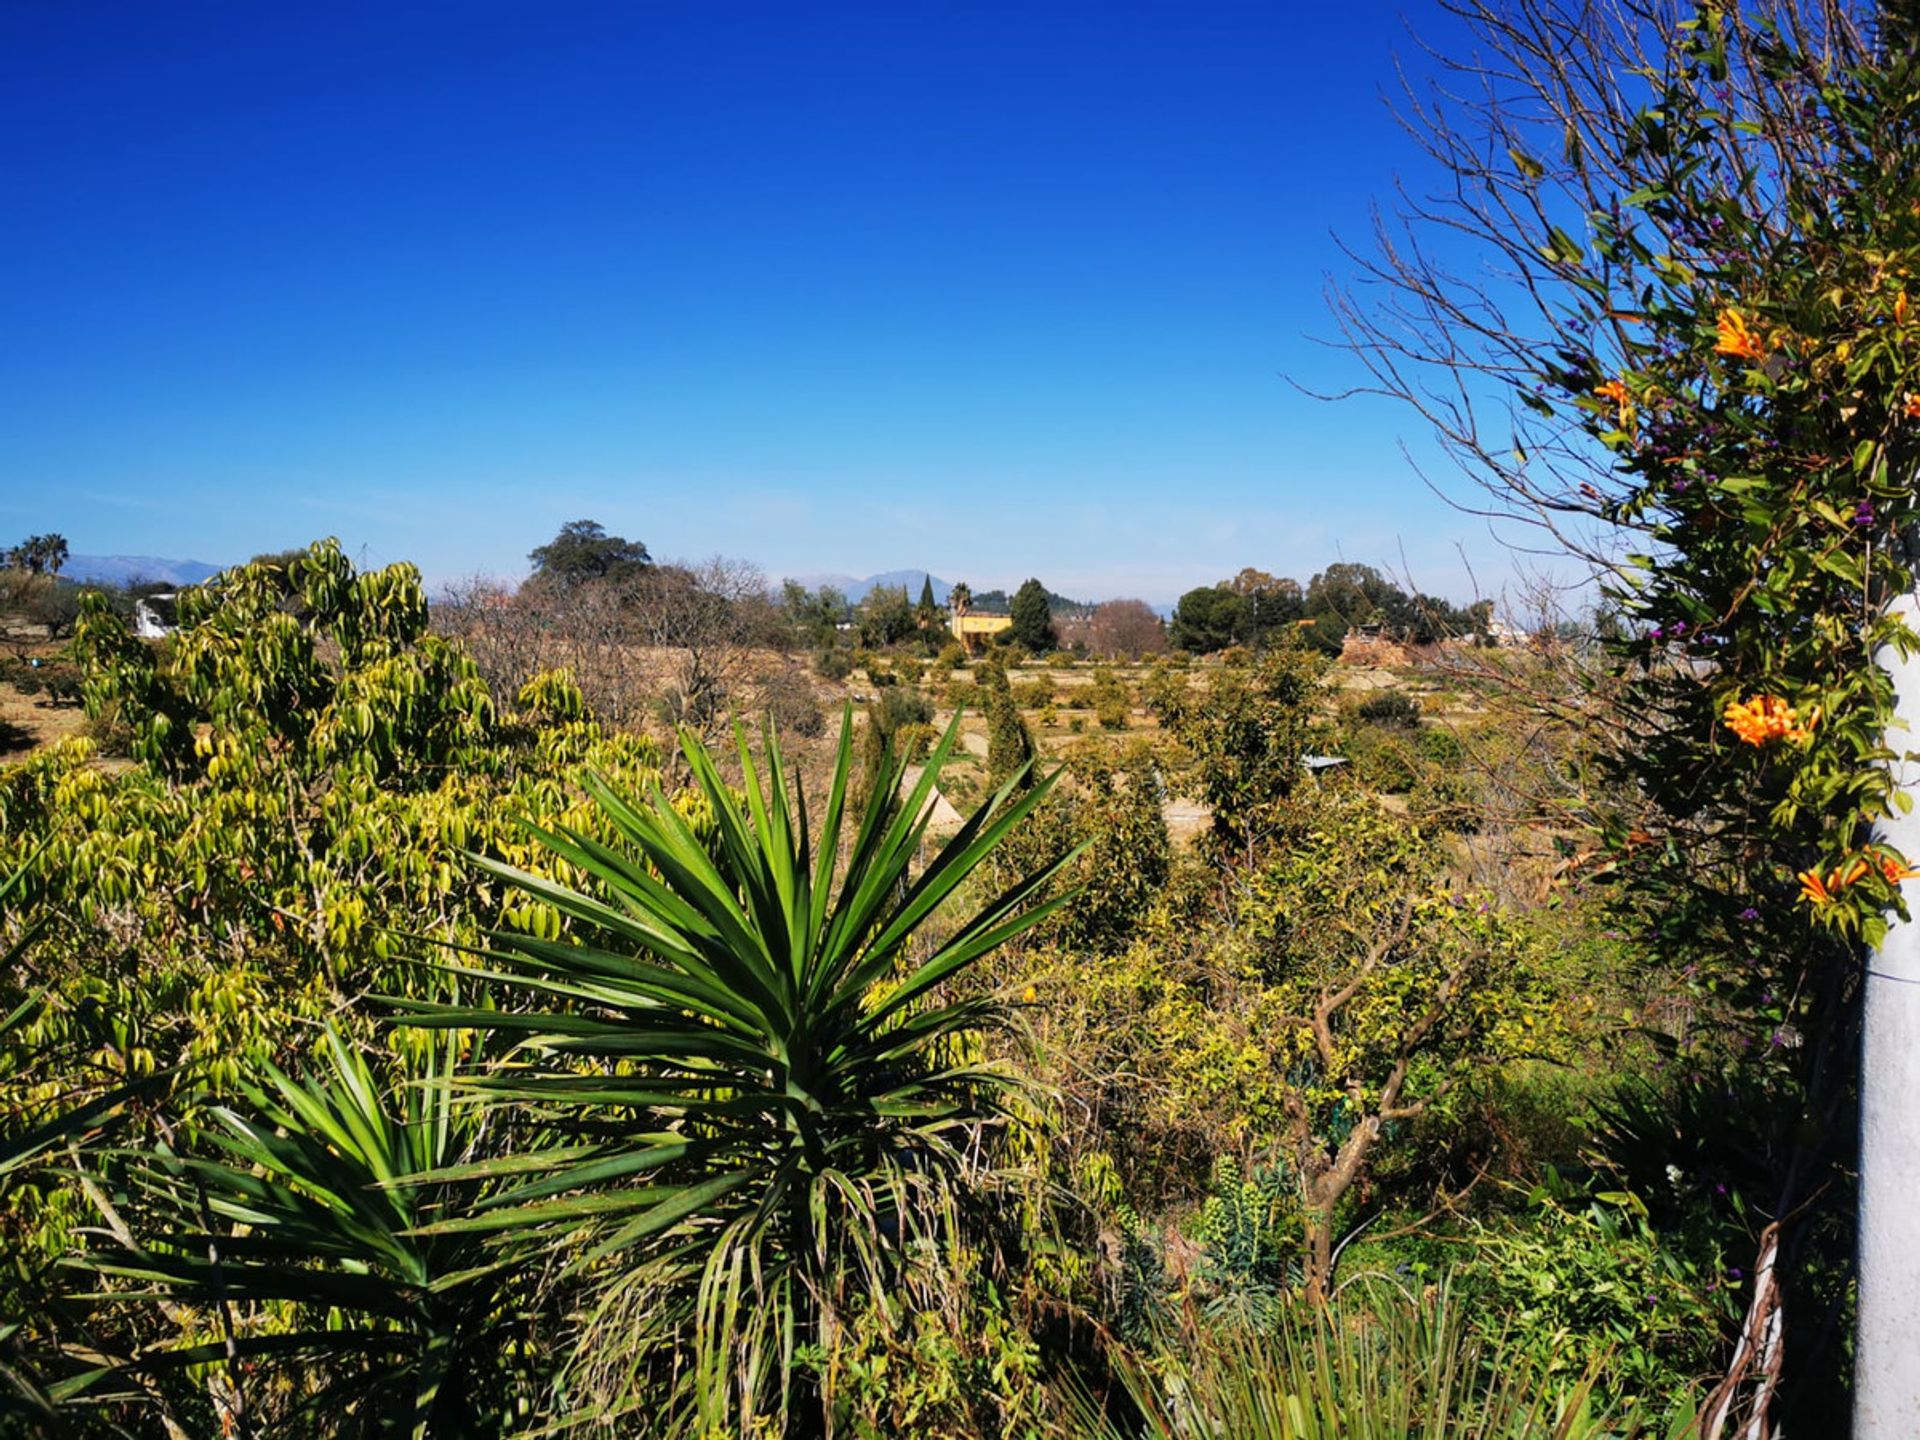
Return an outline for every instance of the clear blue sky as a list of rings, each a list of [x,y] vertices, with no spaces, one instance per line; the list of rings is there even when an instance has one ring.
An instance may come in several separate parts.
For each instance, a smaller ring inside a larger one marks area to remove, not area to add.
[[[921,567],[983,587],[1037,574],[1066,593],[1165,599],[1249,565],[1302,576],[1338,557],[1410,567],[1428,589],[1465,590],[1456,543],[1496,582],[1511,567],[1481,525],[1430,496],[1397,447],[1427,448],[1415,418],[1378,401],[1323,405],[1285,383],[1341,384],[1352,362],[1312,343],[1330,333],[1322,277],[1341,264],[1331,233],[1364,234],[1370,202],[1417,159],[1381,103],[1409,34],[1442,25],[1429,4],[1023,3],[256,3],[6,0],[0,27],[0,535],[58,529],[77,551],[230,561],[334,532],[371,561],[412,558],[435,580],[481,571],[512,575],[562,521],[589,516],[667,556],[741,555],[778,574]]]

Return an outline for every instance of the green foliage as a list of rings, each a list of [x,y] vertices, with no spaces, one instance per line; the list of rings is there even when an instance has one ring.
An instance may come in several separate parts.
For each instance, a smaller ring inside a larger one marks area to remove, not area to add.
[[[1551,1173],[1527,1197],[1523,1215],[1477,1226],[1475,1256],[1462,1275],[1486,1315],[1495,1316],[1510,1352],[1537,1374],[1565,1379],[1603,1371],[1610,1395],[1658,1416],[1715,1371],[1722,1332],[1734,1320],[1732,1287],[1718,1252],[1690,1256],[1654,1231],[1640,1197],[1621,1191],[1582,1192]]]
[[[1052,623],[1048,590],[1039,580],[1030,577],[1016,591],[1008,608],[1012,623],[1010,633],[1012,639],[1033,654],[1044,654],[1055,647],[1056,639]]]
[[[416,1023],[521,1040],[520,1064],[468,1082],[492,1107],[544,1116],[567,1144],[497,1168],[504,1187],[479,1214],[446,1227],[522,1235],[585,1273],[594,1289],[570,1383],[604,1428],[658,1409],[677,1390],[702,1429],[747,1433],[776,1416],[816,1425],[822,1400],[797,1369],[796,1347],[822,1343],[841,1304],[880,1303],[916,1248],[962,1244],[982,1129],[1004,1113],[1001,1076],[967,1058],[968,1036],[999,1018],[992,999],[955,997],[948,984],[1063,902],[1030,903],[1051,877],[1046,870],[1013,884],[948,933],[918,943],[927,923],[1048,793],[1046,781],[1014,800],[1008,785],[915,871],[927,831],[926,802],[959,733],[950,727],[911,794],[897,799],[897,770],[857,824],[849,816],[853,730],[848,717],[819,831],[791,790],[776,736],[765,738],[765,780],[741,735],[742,797],[719,776],[712,756],[690,735],[682,749],[715,832],[706,844],[658,793],[641,807],[596,782],[592,791],[619,839],[611,848],[572,826],[538,834],[593,890],[573,889],[496,862],[484,868],[569,921],[571,943],[500,933],[486,961],[455,968],[488,1002],[479,1006],[401,1001]]]
[[[1172,1354],[1137,1359],[1122,1370],[1127,1389],[1143,1414],[1150,1440],[1184,1440],[1196,1436],[1230,1436],[1237,1440],[1623,1440],[1645,1432],[1632,1422],[1615,1419],[1594,1394],[1599,1376],[1589,1374],[1556,1384],[1519,1365],[1498,1344],[1488,1345],[1466,1325],[1460,1304],[1445,1288],[1414,1298],[1383,1286],[1319,1311],[1284,1310],[1272,1329],[1188,1327]],[[1117,1438],[1122,1432],[1088,1406],[1083,1420],[1092,1434]]]
[[[1059,1433],[1050,1423],[1054,1403],[1046,1387],[1040,1346],[995,1288],[983,1283],[974,1295],[931,1297],[925,1307],[865,1305],[849,1322],[847,1338],[818,1362],[834,1395],[835,1432],[869,1440],[890,1440],[899,1436],[952,1437],[1005,1436],[1036,1440]]]
[[[534,568],[534,583],[563,590],[595,581],[621,581],[631,578],[652,564],[646,545],[610,534],[597,522],[588,519],[564,523],[553,539],[529,552],[528,558]]]
[[[1149,693],[1149,705],[1187,753],[1195,787],[1212,809],[1215,838],[1225,854],[1244,853],[1274,827],[1277,809],[1302,781],[1301,757],[1323,746],[1328,732],[1319,712],[1327,662],[1303,649],[1286,645],[1268,652],[1257,667],[1216,670],[1204,691],[1190,686],[1178,670],[1159,671]]]
[[[838,625],[850,617],[850,609],[843,592],[824,585],[811,592],[797,582],[789,580],[784,583],[781,599],[781,610],[790,632],[799,645],[812,648],[823,654],[833,651],[839,636]]]
[[[882,649],[895,645],[917,632],[917,617],[904,586],[876,586],[861,602],[855,614],[855,632],[861,646],[873,649]]]
[[[1403,691],[1395,689],[1374,694],[1362,702],[1355,711],[1359,719],[1370,724],[1408,729],[1418,728],[1422,715],[1421,707],[1417,699]]]
[[[453,1088],[455,1039],[411,1049],[416,1059],[395,1084],[383,1083],[369,1057],[328,1029],[317,1068],[299,1081],[265,1065],[266,1086],[242,1085],[243,1107],[213,1109],[196,1129],[201,1154],[181,1154],[165,1143],[130,1157],[135,1182],[145,1194],[147,1232],[124,1247],[96,1248],[83,1263],[102,1278],[139,1284],[135,1303],[190,1305],[210,1317],[205,1331],[142,1358],[137,1368],[240,1362],[229,1381],[259,1411],[254,1420],[304,1435],[429,1437],[502,1435],[516,1426],[514,1371],[528,1362],[530,1277],[521,1260],[471,1229],[441,1223],[467,1214],[488,1195],[486,1122]],[[276,1369],[290,1382],[273,1388],[259,1383]]]
[[[286,1058],[287,1018],[331,1013],[336,990],[394,981],[396,929],[471,941],[485,924],[546,925],[540,911],[503,898],[462,864],[465,851],[542,864],[517,818],[554,817],[582,805],[571,780],[589,765],[638,785],[657,774],[652,741],[605,736],[584,717],[578,693],[562,676],[536,677],[523,694],[531,724],[503,717],[462,652],[426,632],[424,600],[410,566],[356,576],[330,542],[292,566],[299,614],[279,572],[245,566],[182,598],[182,630],[158,649],[135,639],[105,605],[90,602],[77,643],[90,711],[124,728],[135,764],[111,774],[93,765],[88,741],[66,741],[0,773],[0,864],[27,867],[26,898],[62,914],[89,959],[84,969],[42,961],[60,999],[41,1022],[51,1031],[74,1029],[82,1006],[123,1032],[125,1063],[140,1073],[185,1063],[216,1085],[236,1079],[249,1058]]]
[[[1297,1262],[1302,1247],[1303,1233],[1296,1186],[1282,1165],[1259,1166],[1247,1175],[1230,1155],[1216,1158],[1210,1187],[1194,1225],[1193,1237],[1203,1248],[1195,1279],[1208,1319],[1231,1318],[1262,1329],[1276,1320],[1285,1294],[1290,1287],[1289,1261]]]
[[[983,665],[976,671],[981,687],[988,734],[987,769],[990,783],[997,786],[1021,774],[1030,766],[1036,755],[1033,739],[1020,715],[1004,670],[998,666]]]
[[[1023,710],[1038,710],[1052,703],[1056,694],[1055,682],[1050,677],[1044,674],[1011,686],[1012,697],[1017,707]]]
[[[39,534],[31,536],[9,548],[3,553],[6,567],[22,569],[35,576],[56,576],[70,554],[67,540],[59,534]]]
[[[1170,622],[1169,641],[1176,649],[1196,654],[1209,654],[1245,640],[1250,635],[1251,607],[1247,599],[1225,586],[1208,586],[1194,589],[1182,595],[1175,608]]]
[[[843,681],[853,672],[854,665],[851,653],[845,647],[829,646],[817,652],[814,663],[816,673],[830,681]]]

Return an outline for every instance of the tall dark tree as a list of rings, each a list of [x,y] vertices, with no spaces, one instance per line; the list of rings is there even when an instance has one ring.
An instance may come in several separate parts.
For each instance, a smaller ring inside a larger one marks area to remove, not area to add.
[[[933,629],[938,624],[938,606],[931,583],[931,575],[926,575],[923,579],[923,586],[916,608],[916,620],[922,629]]]
[[[1012,600],[1010,607],[1012,637],[1031,652],[1044,652],[1055,648],[1056,641],[1046,587],[1036,578],[1029,578],[1019,588]]]
[[[651,558],[645,544],[608,533],[598,521],[580,520],[564,523],[552,541],[529,552],[528,558],[535,568],[534,580],[562,589],[593,581],[631,578],[651,565]]]

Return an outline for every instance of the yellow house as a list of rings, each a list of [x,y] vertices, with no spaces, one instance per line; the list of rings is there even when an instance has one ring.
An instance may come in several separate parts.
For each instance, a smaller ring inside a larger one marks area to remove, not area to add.
[[[1012,620],[1009,614],[981,614],[972,612],[970,591],[963,584],[953,587],[949,600],[950,609],[949,628],[954,637],[960,641],[969,654],[977,654],[984,646],[988,638],[1011,628]]]
[[[1010,629],[1012,625],[1011,616],[1002,614],[979,614],[957,611],[950,617],[949,627],[952,633],[970,653],[977,653],[991,636]]]

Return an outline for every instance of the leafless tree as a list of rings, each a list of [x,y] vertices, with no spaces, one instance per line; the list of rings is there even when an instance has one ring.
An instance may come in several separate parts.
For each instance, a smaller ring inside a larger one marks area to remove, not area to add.
[[[1127,658],[1164,653],[1167,648],[1166,626],[1158,614],[1142,600],[1126,598],[1104,602],[1094,609],[1087,626],[1087,642],[1090,652],[1104,658]]]
[[[435,609],[436,625],[465,645],[498,695],[511,696],[532,675],[546,669],[567,669],[597,717],[618,727],[657,719],[710,730],[727,716],[729,699],[753,668],[756,649],[778,637],[777,613],[761,572],[746,563],[717,557],[701,563],[655,565],[621,577],[566,587],[519,585],[477,576],[447,588]]]
[[[709,732],[726,719],[730,697],[753,670],[755,651],[775,644],[781,636],[779,612],[763,572],[749,563],[717,556],[700,563],[657,565],[622,588],[621,597],[638,641],[656,653],[664,668],[659,698],[665,720]]]

